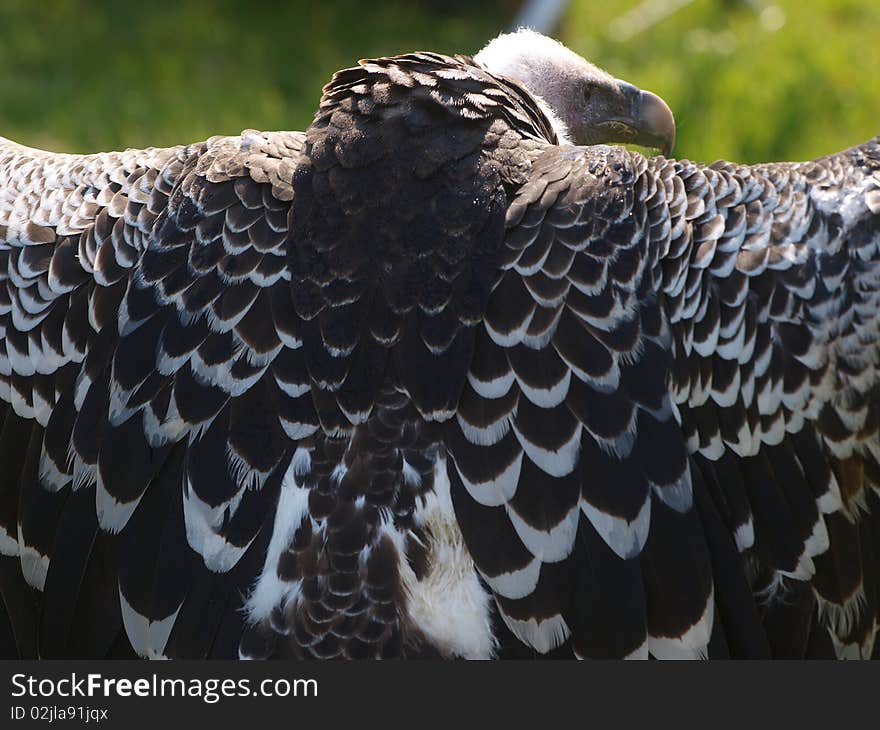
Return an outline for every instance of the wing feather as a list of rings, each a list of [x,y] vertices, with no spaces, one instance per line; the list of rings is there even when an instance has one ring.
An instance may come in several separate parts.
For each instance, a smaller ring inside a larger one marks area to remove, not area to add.
[[[709,167],[658,158],[648,160],[609,148],[546,148],[508,206],[504,274],[490,300],[485,323],[488,339],[479,336],[458,417],[472,425],[479,400],[505,396],[517,382],[520,404],[507,418],[529,466],[559,480],[579,464],[581,519],[612,550],[603,581],[557,600],[563,623],[551,628],[550,566],[560,559],[582,572],[592,559],[580,540],[547,554],[559,533],[549,528],[545,542],[520,541],[541,565],[539,576],[526,558],[509,561],[481,546],[473,553],[491,588],[497,574],[519,575],[529,565],[528,582],[519,581],[515,604],[498,598],[513,633],[543,652],[568,639],[579,655],[600,652],[581,617],[592,615],[590,592],[622,580],[633,558],[638,558],[644,587],[646,650],[656,656],[701,656],[710,651],[739,656],[822,654],[831,642],[839,655],[868,655],[876,628],[876,550],[872,541],[877,468],[876,377],[876,254],[880,240],[880,224],[870,203],[880,162],[877,140],[816,162],[744,167],[721,162]],[[494,505],[496,530],[509,533],[498,507],[506,506],[515,533],[527,508],[512,509],[527,481],[501,464],[478,478],[466,455],[479,432],[466,432],[446,442],[465,488],[456,503],[466,541],[476,545],[464,497]],[[531,525],[559,499],[549,485],[542,498],[532,475],[527,488]],[[568,447],[566,418],[555,412],[561,398],[582,429]],[[527,342],[523,334],[545,309],[543,337]]]

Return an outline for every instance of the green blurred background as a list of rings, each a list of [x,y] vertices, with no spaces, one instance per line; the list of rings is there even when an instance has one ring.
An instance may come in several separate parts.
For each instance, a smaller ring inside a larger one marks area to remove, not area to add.
[[[303,129],[308,125],[324,84],[335,69],[354,64],[358,58],[421,49],[471,53],[510,24],[520,3],[513,0],[361,0],[213,2],[194,0],[123,2],[119,0],[1,0],[0,5],[0,134],[33,146],[72,151],[175,144],[248,128]],[[663,95],[677,115],[679,138],[676,156],[708,161],[721,157],[745,162],[809,158],[844,148],[880,133],[880,0],[572,0],[555,35],[579,52],[616,75]]]

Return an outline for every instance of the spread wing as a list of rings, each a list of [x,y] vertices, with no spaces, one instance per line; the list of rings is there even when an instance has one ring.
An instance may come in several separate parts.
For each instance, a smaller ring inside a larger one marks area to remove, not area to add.
[[[305,388],[290,322],[273,315],[273,301],[289,294],[282,244],[287,235],[293,163],[303,144],[302,134],[244,132],[241,137],[217,138],[192,146],[84,156],[46,154],[4,141],[0,149],[0,320],[0,384],[3,402],[0,526],[5,612],[20,654],[101,656],[133,650],[144,656],[233,654],[241,631],[241,602],[260,566],[271,532],[271,517],[291,448],[290,430],[300,433],[316,421],[313,409],[297,412],[297,398]]]
[[[880,144],[876,141],[818,162],[748,167],[722,163],[707,167],[604,148],[547,148],[508,207],[502,278],[490,298],[455,419],[447,429],[454,503],[465,540],[512,633],[541,653],[568,642],[579,656],[801,656],[835,650],[842,655],[869,656],[877,623],[878,530],[877,249],[880,244]]]

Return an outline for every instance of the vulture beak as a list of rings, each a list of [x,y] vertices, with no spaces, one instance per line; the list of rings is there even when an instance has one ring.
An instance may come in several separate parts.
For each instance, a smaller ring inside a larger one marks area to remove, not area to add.
[[[622,95],[622,114],[614,116],[599,125],[614,141],[637,144],[642,146],[660,149],[663,155],[668,156],[674,147],[676,134],[674,116],[668,105],[657,95],[647,91],[643,91],[625,81],[617,81]]]

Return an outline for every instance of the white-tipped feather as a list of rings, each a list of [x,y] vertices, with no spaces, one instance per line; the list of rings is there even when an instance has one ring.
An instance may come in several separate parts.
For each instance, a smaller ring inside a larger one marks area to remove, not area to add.
[[[233,514],[237,501],[241,499],[242,491],[238,493],[232,505],[225,503],[217,507],[212,507],[203,502],[197,495],[187,479],[183,495],[183,509],[187,540],[189,544],[202,558],[206,567],[214,573],[225,573],[235,566],[244,554],[256,535],[247,543],[241,546],[230,543],[218,532],[230,507]]]
[[[108,492],[99,472],[96,478],[97,485],[96,490],[96,513],[99,526],[111,534],[117,534],[123,530],[140,502],[140,497],[128,502],[120,502]]]
[[[16,536],[10,534],[5,527],[0,526],[0,555],[8,557],[17,557],[20,552],[19,542]]]
[[[647,496],[634,519],[629,521],[621,517],[609,514],[599,509],[586,500],[581,500],[580,506],[586,516],[607,545],[622,559],[630,559],[640,554],[647,540],[650,525],[651,503],[651,497]]]
[[[484,381],[480,380],[471,372],[468,373],[468,382],[477,394],[485,398],[493,399],[501,397],[507,394],[515,379],[513,371],[510,368],[505,375],[496,378],[490,381]]]
[[[50,562],[50,557],[41,553],[35,548],[23,543],[19,534],[19,555],[22,573],[25,580],[30,586],[41,592],[44,590],[45,584]]]
[[[514,422],[513,429],[521,446],[532,462],[550,476],[561,477],[569,475],[578,463],[578,456],[580,452],[581,424],[577,424],[571,437],[555,451],[548,450],[533,443],[521,433]]]
[[[649,636],[648,643],[650,654],[658,659],[707,659],[707,650],[712,631],[714,615],[714,592],[710,592],[704,612],[692,627],[679,636]]]
[[[547,530],[538,529],[529,524],[523,517],[518,514],[515,508],[508,504],[506,509],[507,514],[519,537],[527,549],[543,562],[550,563],[561,561],[570,555],[574,545],[580,511],[577,504],[554,526]]]
[[[533,648],[540,653],[544,654],[558,647],[566,641],[571,634],[570,629],[561,615],[556,615],[539,621],[534,618],[523,620],[511,618],[501,609],[501,616],[512,633],[527,645]]]
[[[135,610],[128,601],[120,587],[119,594],[121,611],[124,627],[132,648],[141,657],[147,659],[165,659],[164,651],[183,602],[168,616],[159,620],[150,620]]]
[[[470,482],[462,472],[458,472],[460,479],[472,498],[480,504],[490,507],[496,507],[506,504],[515,494],[519,481],[523,456],[521,451],[508,466],[493,480],[485,482]]]

